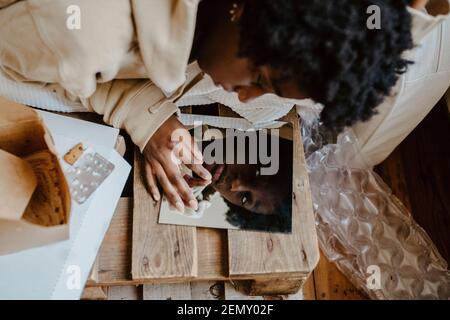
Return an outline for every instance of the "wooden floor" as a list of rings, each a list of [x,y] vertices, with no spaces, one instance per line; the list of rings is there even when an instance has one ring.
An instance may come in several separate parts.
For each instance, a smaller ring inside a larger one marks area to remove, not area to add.
[[[425,229],[445,259],[450,262],[450,117],[448,108],[443,99],[421,123],[399,146],[385,161],[374,169],[391,188],[393,192],[405,205],[411,212],[416,221]],[[246,299],[229,283],[202,283],[175,288],[157,288],[148,286],[107,288],[90,293],[95,299],[95,296],[105,299],[141,299],[158,293],[160,298],[171,299],[177,297],[173,290],[184,292],[184,298],[188,297],[200,299]],[[319,264],[304,286],[302,293],[289,297],[257,297],[252,299],[335,299],[365,299],[364,294],[360,292],[330,263],[322,256]]]

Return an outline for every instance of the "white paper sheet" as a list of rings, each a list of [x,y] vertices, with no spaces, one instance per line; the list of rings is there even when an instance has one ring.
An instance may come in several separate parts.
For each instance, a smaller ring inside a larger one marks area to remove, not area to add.
[[[258,124],[260,125],[253,124],[247,120],[242,118],[236,118],[220,116],[216,116],[193,114],[183,114],[183,113],[179,115],[179,120],[186,126],[191,126],[198,122],[211,126],[219,128],[232,128],[246,131],[249,130],[272,129],[279,128],[286,124],[286,122],[280,121],[272,121],[268,123]]]
[[[105,126],[97,125],[87,122],[42,112],[41,114],[54,140],[57,151],[61,156],[76,143],[81,141],[87,147],[91,147],[114,164],[115,168],[111,174],[88,200],[82,206],[72,201],[72,207],[70,221],[70,239],[39,248],[35,248],[4,256],[0,256],[0,299],[79,299],[103,238],[107,230],[124,185],[131,169],[127,162],[113,149],[118,134],[118,130]],[[68,165],[61,161],[63,167]]]
[[[164,200],[161,206],[159,219],[159,223],[164,224],[170,224],[203,227],[211,227],[223,229],[240,229],[227,222],[225,213],[229,210],[227,205],[224,201],[220,194],[216,193],[210,199],[211,206],[205,210],[204,214],[199,218],[192,218],[181,213],[180,213],[175,209],[172,210],[166,200]]]

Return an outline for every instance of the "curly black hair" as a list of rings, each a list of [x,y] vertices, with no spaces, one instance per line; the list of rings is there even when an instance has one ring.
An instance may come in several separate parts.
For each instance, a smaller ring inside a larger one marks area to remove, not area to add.
[[[232,225],[247,230],[259,231],[278,232],[287,233],[292,231],[292,201],[283,201],[275,210],[274,214],[267,215],[257,214],[250,211],[242,207],[235,205],[224,198],[223,199],[229,208],[229,209],[226,213],[226,221]]]
[[[278,71],[284,79],[294,79],[301,90],[314,100],[324,105],[321,118],[325,126],[336,131],[351,125],[360,120],[367,120],[375,113],[375,109],[391,91],[393,87],[410,62],[402,58],[402,54],[413,47],[411,31],[411,17],[406,8],[409,1],[405,0],[341,0],[337,1],[323,0],[243,0],[244,10],[239,21],[240,31],[240,56],[249,58],[256,66],[269,65]],[[381,10],[381,29],[370,29],[366,26],[369,15],[366,9],[371,5],[377,5]]]

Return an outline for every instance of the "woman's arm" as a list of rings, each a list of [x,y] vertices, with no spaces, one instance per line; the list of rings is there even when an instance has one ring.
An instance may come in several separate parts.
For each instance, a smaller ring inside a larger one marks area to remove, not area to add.
[[[149,190],[155,200],[159,200],[161,196],[156,181],[160,183],[169,202],[180,211],[183,211],[185,206],[193,209],[197,209],[197,202],[191,190],[183,177],[177,162],[183,163],[205,180],[211,180],[209,172],[201,165],[203,161],[202,155],[186,128],[180,123],[174,114],[177,110],[175,104],[163,94],[161,90],[149,80],[128,80],[115,80],[105,83],[99,84],[94,94],[87,99],[81,99],[82,103],[89,109],[103,115],[104,121],[116,127],[125,129],[130,135],[133,141],[143,153],[146,162],[145,166],[146,178]]]

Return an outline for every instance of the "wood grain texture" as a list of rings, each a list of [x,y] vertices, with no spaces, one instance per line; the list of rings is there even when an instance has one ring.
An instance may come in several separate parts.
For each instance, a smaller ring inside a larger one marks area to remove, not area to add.
[[[295,113],[291,113],[289,119],[292,124],[293,130],[294,161],[293,168],[293,193],[292,234],[286,234],[233,230],[228,230],[229,260],[229,274],[231,279],[240,279],[244,277],[263,278],[273,277],[278,278],[296,277],[303,278],[311,272],[318,262],[319,253],[308,176],[306,169],[298,117]]]
[[[143,286],[143,300],[191,300],[192,298],[191,291],[191,287],[189,282],[185,283],[163,284],[148,284]]]
[[[133,279],[145,279],[156,280],[163,279],[177,281],[187,281],[197,276],[197,241],[196,228],[192,227],[168,225],[162,225],[158,224],[160,202],[154,202],[147,191],[144,180],[143,157],[137,148],[135,153],[134,174],[134,198],[133,221],[132,252],[132,268],[131,270]]]
[[[239,281],[234,282],[239,283],[240,282],[239,286],[242,292],[243,292],[250,296],[271,296],[297,294],[303,285],[306,279],[304,278],[294,278],[290,277],[288,278],[272,278],[251,280]]]
[[[126,284],[126,282],[131,280],[131,257],[132,223],[132,216],[133,198],[121,198],[116,209],[107,232],[101,246],[97,257],[98,265],[98,275],[95,285],[113,285],[119,283]]]
[[[198,267],[198,275],[195,280],[201,281],[204,280],[223,280],[228,279],[228,257],[227,234],[227,230],[203,228],[197,228]]]
[[[98,255],[92,267],[86,283],[87,286],[94,284],[98,282],[99,260],[98,262]]]
[[[256,300],[256,301],[260,300],[264,300],[265,299],[261,296],[248,296],[248,294],[244,292],[240,286],[240,282],[234,283],[228,281],[224,283],[225,296],[225,300]]]
[[[319,300],[362,300],[367,299],[363,293],[356,289],[353,285],[337,268],[333,263],[328,262],[328,261],[322,253],[320,261],[314,272],[314,280],[316,299]]]
[[[225,300],[283,300],[304,300],[303,294],[301,290],[293,294],[275,295],[253,296],[249,296],[240,285],[239,283],[225,282]]]
[[[143,290],[142,286],[112,286],[114,287],[109,287],[108,292],[108,300],[142,300],[143,298]]]
[[[171,279],[137,279],[133,280],[131,276],[131,257],[132,235],[132,216],[133,198],[121,198],[103,242],[98,255],[98,280],[95,282],[89,282],[87,286],[101,286],[136,285],[145,283],[166,282],[175,282]],[[224,280],[228,279],[227,239],[225,230],[198,228],[197,233],[198,255],[198,276],[192,280],[199,281],[209,281]]]
[[[303,298],[305,300],[316,300],[316,296],[315,283],[314,273],[311,273],[310,275],[305,282],[302,288]]]
[[[107,300],[108,296],[108,288],[106,287],[85,287],[82,294],[80,299],[83,300]]]
[[[220,281],[203,281],[199,282],[190,282],[191,292],[191,296],[192,300],[224,300],[224,282]]]
[[[167,284],[148,284],[143,286],[143,299],[146,300],[219,300],[224,298],[224,293],[223,282],[205,281],[201,281],[199,282]]]

